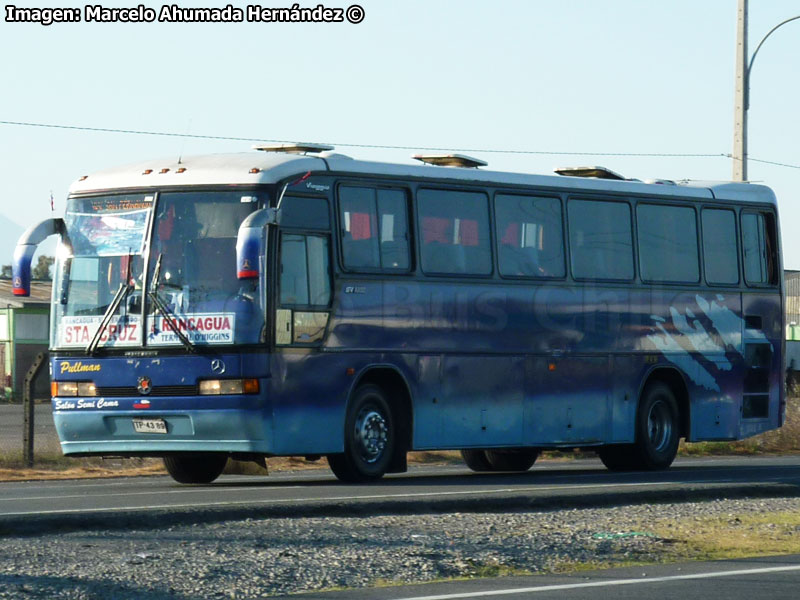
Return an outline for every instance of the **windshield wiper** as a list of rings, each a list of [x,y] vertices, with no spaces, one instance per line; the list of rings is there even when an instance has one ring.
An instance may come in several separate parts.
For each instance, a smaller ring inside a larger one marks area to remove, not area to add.
[[[114,314],[121,303],[134,286],[129,283],[121,283],[112,301],[107,308],[104,314],[100,324],[93,337],[86,348],[86,352],[90,355],[95,353],[101,337],[111,320]]]
[[[157,289],[159,284],[162,259],[164,254],[160,252],[154,270],[150,289],[148,295],[170,330],[175,334],[186,349],[190,352],[194,353],[196,349],[192,342],[178,329],[173,320],[175,316],[168,306],[159,298]]]

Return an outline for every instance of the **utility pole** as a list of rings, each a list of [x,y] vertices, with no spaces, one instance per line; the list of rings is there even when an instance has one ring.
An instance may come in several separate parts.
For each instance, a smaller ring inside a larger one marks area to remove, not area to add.
[[[789,22],[800,20],[800,15],[791,17],[777,24],[761,39],[752,56],[748,59],[747,43],[748,33],[748,0],[738,0],[735,90],[734,115],[734,144],[732,157],[733,161],[733,181],[747,181],[747,161],[748,157],[747,144],[747,131],[748,125],[747,112],[749,108],[750,78],[755,59],[764,42],[778,29]]]
[[[747,181],[747,117],[746,96],[748,87],[747,36],[748,0],[738,0],[736,59],[735,90],[734,115],[733,177],[733,181]]]

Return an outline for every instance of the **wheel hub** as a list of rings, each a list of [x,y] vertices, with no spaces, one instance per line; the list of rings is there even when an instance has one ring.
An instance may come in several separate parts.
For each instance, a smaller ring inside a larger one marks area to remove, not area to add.
[[[672,435],[672,422],[669,409],[665,402],[658,400],[651,407],[648,416],[648,436],[653,448],[657,451],[663,451],[669,443]]]
[[[360,412],[355,424],[355,436],[359,453],[364,461],[368,463],[373,463],[379,460],[387,446],[388,428],[385,419],[382,414],[371,408],[366,408]]]

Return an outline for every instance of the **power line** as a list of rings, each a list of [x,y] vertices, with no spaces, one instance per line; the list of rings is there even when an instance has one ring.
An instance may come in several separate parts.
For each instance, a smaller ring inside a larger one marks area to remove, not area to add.
[[[726,153],[682,153],[646,152],[586,152],[521,150],[474,148],[430,147],[334,142],[320,142],[332,146],[372,149],[484,153],[522,155],[579,156],[618,157],[688,158],[735,158]],[[199,139],[229,141],[280,143],[294,143],[298,140],[289,140],[182,133],[82,126],[46,123],[25,122],[0,120],[0,125],[6,125],[70,130],[92,132]],[[799,165],[748,157],[751,161],[794,169],[800,169]]]
[[[795,165],[773,161],[759,159],[748,156],[748,160],[761,163],[777,166],[795,169],[800,169],[800,165]]]
[[[787,168],[800,169],[800,165],[796,165],[774,161],[766,160],[762,159],[754,158],[748,155],[747,160],[771,165],[785,167]],[[731,154],[726,154],[725,157],[740,162],[744,160],[740,157],[736,157]]]
[[[335,142],[321,142],[332,146],[378,149],[430,151],[447,151],[536,155],[591,156],[653,157],[684,157],[707,158],[725,157],[723,153],[655,153],[611,152],[578,152],[556,151],[517,150],[474,148],[429,147]],[[10,121],[0,121],[1,125],[8,125],[108,133],[173,137],[233,141],[280,143],[294,143],[298,140],[285,140],[261,138],[239,137],[152,131],[65,125],[59,124]]]

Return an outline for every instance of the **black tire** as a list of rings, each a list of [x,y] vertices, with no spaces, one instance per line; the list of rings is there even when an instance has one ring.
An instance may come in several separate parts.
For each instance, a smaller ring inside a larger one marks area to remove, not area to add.
[[[227,454],[187,454],[185,455],[175,455],[162,457],[164,464],[168,472],[176,482],[187,484],[207,484],[217,479],[224,469],[227,462]]]
[[[466,449],[462,449],[460,452],[463,459],[468,468],[475,472],[489,472],[493,470],[492,466],[488,459],[486,451],[482,450]]]
[[[338,479],[345,482],[362,482],[380,479],[389,469],[395,450],[397,439],[395,422],[388,399],[380,387],[372,384],[366,384],[358,387],[351,400],[346,417],[344,435],[344,453],[327,455],[329,466]]]
[[[633,443],[623,445],[611,445],[598,448],[597,453],[601,460],[608,470],[613,471],[626,471],[635,470],[641,468],[636,449]]]
[[[648,385],[642,394],[637,414],[636,427],[636,443],[630,444],[608,446],[598,449],[598,454],[606,467],[613,471],[646,470],[663,470],[671,465],[677,453],[680,437],[680,419],[676,399],[670,387],[662,382],[655,382]]]
[[[525,472],[529,470],[535,462],[539,454],[538,450],[532,449],[518,450],[487,450],[485,454],[488,461],[493,471]]]
[[[670,387],[663,382],[654,382],[646,387],[641,399],[637,416],[636,454],[639,459],[642,468],[646,470],[662,470],[668,468],[674,460],[678,449],[680,438],[680,424],[679,413],[676,399]]]

